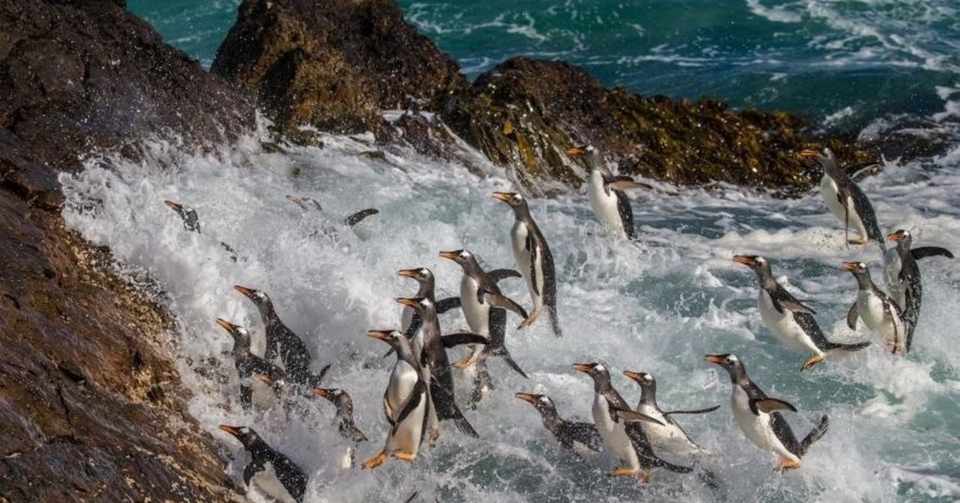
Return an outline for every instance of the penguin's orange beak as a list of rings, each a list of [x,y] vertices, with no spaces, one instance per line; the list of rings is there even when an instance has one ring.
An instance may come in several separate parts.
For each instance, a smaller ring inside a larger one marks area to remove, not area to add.
[[[586,147],[581,147],[575,146],[566,150],[566,154],[571,157],[578,157],[583,156],[586,152]]]
[[[623,372],[625,376],[638,383],[646,381],[642,373],[627,370]]]
[[[166,205],[170,208],[175,210],[179,210],[183,206],[175,202],[169,200],[165,200],[164,203]]]
[[[389,340],[392,331],[388,330],[370,330],[367,332],[367,336],[376,339],[386,342]]]
[[[715,355],[711,354],[704,357],[707,362],[719,365],[723,365],[726,361],[724,357],[720,355]]]
[[[904,234],[899,231],[898,231],[891,233],[886,236],[886,239],[897,242],[903,239],[904,239]]]
[[[509,203],[513,193],[505,192],[494,192],[491,196],[498,200],[505,203]]]
[[[589,374],[593,369],[593,364],[589,363],[576,363],[573,365],[576,371]]]
[[[396,301],[400,304],[411,307],[416,307],[418,304],[417,299],[413,298],[397,298]]]
[[[454,251],[440,251],[439,254],[440,257],[453,261],[458,261],[456,260],[460,257],[458,253]]]
[[[818,159],[820,154],[817,150],[811,149],[802,149],[799,154],[801,158],[808,159]]]
[[[841,265],[841,269],[849,272],[853,272],[859,269],[859,264],[856,262],[848,261],[850,262],[843,262]]]
[[[228,321],[219,318],[215,320],[217,324],[229,332],[232,332],[239,327],[238,326]]]
[[[273,385],[274,381],[273,380],[268,374],[258,373],[254,375],[256,379],[268,385]]]
[[[536,404],[539,397],[536,395],[528,393],[519,392],[515,394],[515,397],[531,404]]]
[[[754,258],[750,256],[741,255],[737,255],[733,257],[733,261],[742,265],[750,267],[754,266],[756,262]]]
[[[219,429],[236,437],[239,437],[241,433],[240,431],[240,427],[227,425],[219,425]]]
[[[255,290],[245,287],[238,285],[234,285],[234,289],[245,296],[252,299],[255,293]]]
[[[398,271],[398,275],[402,277],[415,278],[417,273],[416,269],[403,269]]]
[[[329,389],[321,388],[315,388],[313,391],[313,395],[325,398],[330,398],[330,391]]]

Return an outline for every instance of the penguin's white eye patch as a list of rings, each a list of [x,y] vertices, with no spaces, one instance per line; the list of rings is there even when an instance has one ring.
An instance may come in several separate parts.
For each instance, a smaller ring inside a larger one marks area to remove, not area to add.
[[[739,360],[738,359],[735,355],[731,355],[727,357],[727,360],[731,362],[735,362]]]
[[[545,403],[549,403],[550,401],[549,397],[543,396],[540,398],[540,402]]]
[[[605,368],[602,364],[599,364],[595,365],[594,369],[600,371],[604,371],[605,369]]]

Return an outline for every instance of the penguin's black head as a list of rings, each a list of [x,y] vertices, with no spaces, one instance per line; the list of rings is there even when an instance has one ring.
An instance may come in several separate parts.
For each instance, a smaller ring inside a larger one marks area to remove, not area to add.
[[[751,255],[734,255],[733,261],[748,267],[756,273],[762,280],[772,278],[771,268],[768,260],[761,256]]]
[[[249,332],[243,327],[219,318],[215,322],[223,328],[233,337],[236,342],[249,344],[250,338]]]
[[[271,301],[268,295],[262,291],[238,285],[234,285],[234,289],[251,300],[259,307],[269,305]]]
[[[737,382],[745,377],[745,368],[743,364],[735,354],[709,354],[704,358],[707,362],[719,365],[725,369],[729,374],[733,382]]]
[[[341,403],[348,402],[352,403],[351,399],[348,393],[340,389],[334,388],[319,388],[314,388],[313,393],[316,396],[322,397],[335,404],[339,409]]]
[[[601,166],[599,152],[593,145],[585,145],[583,146],[575,146],[566,150],[567,155],[572,158],[584,158],[591,170],[600,169]]]
[[[304,196],[300,197],[291,195],[287,195],[286,198],[290,201],[299,206],[305,210],[311,209],[311,206],[318,211],[322,211],[322,207],[320,203],[315,199],[308,196]]]
[[[609,382],[610,378],[609,370],[601,363],[593,362],[591,363],[578,363],[574,364],[574,368],[579,372],[585,373],[589,375],[597,382],[605,381]]]
[[[465,270],[463,271],[471,272],[475,270],[477,265],[476,257],[469,251],[462,249],[458,250],[450,251],[441,251],[439,254],[440,257],[453,261],[460,265]]]
[[[904,229],[900,229],[896,231],[887,235],[887,239],[896,242],[897,246],[899,247],[903,246],[909,249],[912,243],[912,236],[910,232]]]
[[[417,311],[421,316],[430,309],[434,307],[434,306],[431,300],[425,297],[416,297],[412,298],[397,298],[396,301],[403,305],[411,307]]]
[[[556,408],[551,398],[545,395],[520,392],[515,394],[516,398],[527,402],[534,406],[539,411],[542,413],[556,413]]]
[[[418,267],[420,268],[404,269],[398,271],[398,275],[404,277],[411,278],[417,281],[421,285],[434,282],[434,275],[430,269],[423,267]]]
[[[868,269],[865,263],[861,262],[853,261],[848,262],[843,262],[841,266],[842,269],[852,273],[856,276],[859,276],[868,274]]]
[[[837,165],[837,160],[835,155],[830,148],[824,147],[822,150],[818,151],[814,149],[805,149],[800,152],[800,157],[806,159],[811,160],[820,165],[823,169],[828,170],[835,169]]]
[[[655,384],[655,379],[651,374],[644,372],[634,372],[629,370],[623,372],[625,376],[632,380],[638,384],[643,387],[649,386]]]
[[[185,230],[200,232],[199,222],[199,218],[196,211],[194,209],[173,201],[165,200],[164,204],[176,212],[181,217]]]
[[[368,330],[367,336],[384,342],[391,346],[391,348],[398,349],[402,343],[402,340],[405,340],[403,334],[396,330]]]
[[[236,438],[248,449],[254,445],[262,441],[257,433],[252,429],[247,427],[241,426],[220,425],[218,429],[230,434]]]
[[[494,198],[509,205],[516,210],[518,210],[526,207],[526,202],[521,194],[513,192],[494,192],[493,195]]]

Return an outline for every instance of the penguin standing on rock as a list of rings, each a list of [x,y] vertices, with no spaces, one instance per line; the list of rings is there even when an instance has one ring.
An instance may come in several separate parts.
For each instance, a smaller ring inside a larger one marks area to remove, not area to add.
[[[845,241],[850,244],[864,245],[871,240],[885,252],[884,239],[873,208],[867,196],[851,178],[844,169],[840,167],[834,154],[829,148],[824,148],[822,152],[808,149],[800,152],[801,157],[814,160],[824,171],[820,187],[822,196],[831,213],[844,225],[845,235]],[[858,233],[858,239],[850,239],[849,232],[851,223]]]
[[[589,185],[589,192],[592,209],[599,220],[619,236],[628,239],[634,239],[636,235],[633,212],[629,199],[624,191],[639,188],[654,189],[651,186],[634,181],[632,177],[623,175],[613,176],[606,172],[603,162],[597,150],[591,145],[570,148],[566,152],[568,156],[575,158],[583,157],[590,172]]]
[[[909,231],[901,229],[888,235],[887,239],[895,242],[896,246],[888,251],[884,263],[885,278],[891,296],[900,307],[903,312],[903,316],[908,334],[907,339],[911,341],[919,319],[922,297],[922,283],[920,271],[917,261],[925,257],[942,256],[953,259],[953,254],[948,250],[938,247],[924,247],[912,248],[912,237]],[[910,347],[908,342],[907,351]]]
[[[423,372],[414,354],[410,341],[398,331],[374,330],[368,332],[368,336],[385,342],[391,346],[397,355],[397,361],[391,374],[383,399],[384,414],[391,428],[383,449],[363,464],[364,469],[373,469],[384,463],[389,455],[412,463],[416,458],[427,427],[428,409],[430,405],[429,385],[427,381],[429,373]]]
[[[244,469],[243,478],[248,497],[256,495],[281,503],[302,503],[307,485],[307,478],[302,469],[286,456],[272,448],[251,428],[237,426],[221,425],[219,429],[235,437],[251,455],[251,460]]]
[[[758,303],[762,321],[784,344],[795,350],[807,351],[813,354],[802,365],[801,370],[808,369],[823,361],[828,354],[837,351],[854,352],[868,347],[869,342],[846,344],[830,342],[823,333],[812,314],[816,312],[799,301],[777,282],[773,275],[768,261],[763,257],[757,256],[737,255],[732,259],[738,263],[750,267],[756,274],[760,287]]]
[[[265,328],[266,338],[265,358],[269,361],[273,361],[279,357],[289,378],[294,382],[305,383],[309,374],[309,367],[312,358],[308,349],[300,337],[285,325],[279,317],[271,300],[265,292],[241,286],[235,286],[234,289],[252,301],[258,309]]]
[[[609,371],[601,363],[579,363],[574,365],[575,369],[590,376],[594,382],[594,398],[592,410],[595,425],[602,438],[608,451],[621,463],[610,475],[617,476],[637,477],[643,483],[649,482],[649,470],[656,466],[680,473],[692,473],[692,468],[673,465],[657,457],[638,421],[663,425],[661,422],[644,414],[630,410],[626,402],[612,386]],[[625,417],[625,413],[629,413],[629,417]]]
[[[505,192],[495,192],[492,197],[509,205],[514,210],[515,222],[511,231],[512,248],[518,267],[525,278],[534,304],[533,310],[520,327],[531,326],[538,318],[542,309],[546,308],[555,336],[562,336],[557,309],[557,281],[553,258],[545,238],[532,217],[525,199],[519,193]]]
[[[705,452],[701,447],[697,445],[681,427],[672,416],[680,414],[702,414],[716,411],[719,406],[696,410],[680,410],[665,412],[659,406],[656,399],[656,381],[652,375],[642,372],[624,371],[624,375],[641,386],[641,398],[635,410],[660,422],[660,424],[648,422],[642,424],[653,448],[657,451],[664,451],[679,455],[691,455]]]
[[[818,440],[827,432],[828,420],[826,414],[802,441],[798,442],[788,423],[778,411],[785,410],[797,412],[796,407],[785,401],[768,397],[758,386],[751,381],[742,362],[734,354],[714,354],[706,356],[706,361],[719,365],[727,371],[731,379],[732,385],[731,405],[736,422],[747,438],[758,447],[775,453],[779,460],[777,469],[781,471],[800,467],[802,458],[812,444]]]
[[[279,388],[272,383],[281,383],[284,375],[283,370],[251,352],[251,340],[249,332],[243,327],[234,324],[222,319],[217,319],[216,323],[229,333],[234,341],[233,352],[234,362],[240,382],[240,399],[241,405],[246,411],[253,406],[260,410],[266,410],[272,407],[279,393]],[[267,376],[268,380],[256,378],[257,374]]]
[[[576,422],[563,419],[559,414],[554,403],[550,397],[543,395],[519,392],[515,394],[517,398],[533,405],[540,414],[544,426],[556,439],[563,447],[576,451],[579,446],[599,453],[603,446],[603,439],[594,425],[586,422]]]
[[[841,268],[851,273],[856,278],[858,285],[858,292],[856,300],[848,312],[847,319],[848,325],[852,330],[856,330],[858,319],[862,319],[868,328],[880,335],[886,346],[893,354],[905,354],[910,350],[912,331],[908,331],[902,311],[895,301],[888,296],[873,283],[869,270],[863,262],[844,262]]]

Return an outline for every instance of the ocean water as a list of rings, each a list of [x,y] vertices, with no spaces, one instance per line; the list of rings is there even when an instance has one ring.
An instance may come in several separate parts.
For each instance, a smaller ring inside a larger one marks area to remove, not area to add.
[[[397,327],[400,310],[393,298],[415,293],[414,283],[396,275],[398,269],[425,265],[436,273],[441,297],[459,292],[460,270],[437,256],[438,250],[468,248],[489,268],[514,267],[509,241],[512,213],[489,193],[513,188],[502,169],[487,164],[481,174],[404,151],[372,159],[370,137],[325,137],[325,148],[291,147],[282,152],[263,151],[260,131],[208,155],[180,150],[175,141],[147,141],[141,162],[91,157],[81,173],[63,176],[66,223],[94,243],[111,247],[119,270],[136,281],[151,278],[149,291],[177,317],[174,353],[184,380],[194,393],[189,410],[234,458],[227,471],[238,480],[248,458],[236,441],[216,429],[222,423],[252,425],[272,445],[301,465],[310,477],[306,502],[401,501],[417,490],[421,501],[758,501],[943,502],[960,500],[960,263],[937,257],[922,262],[925,298],[912,354],[894,359],[876,347],[799,373],[805,355],[782,348],[759,322],[754,275],[730,260],[735,253],[767,255],[780,281],[814,308],[821,326],[834,341],[860,341],[870,334],[850,331],[843,320],[856,291],[854,278],[837,268],[842,260],[865,259],[879,279],[879,253],[843,245],[843,231],[815,193],[790,201],[728,186],[718,190],[678,189],[678,194],[637,193],[633,205],[641,238],[633,244],[610,237],[593,218],[585,192],[530,203],[553,251],[559,280],[559,309],[566,336],[557,340],[544,320],[526,331],[508,330],[508,347],[531,379],[525,380],[495,359],[490,364],[497,388],[467,416],[482,438],[468,439],[446,424],[440,442],[411,465],[396,460],[373,472],[337,469],[337,459],[346,446],[333,425],[333,406],[322,400],[301,399],[305,412],[245,413],[240,409],[229,336],[213,322],[218,316],[263,332],[254,305],[231,289],[236,283],[269,292],[283,320],[304,338],[315,357],[314,368],[333,362],[327,383],[352,393],[358,423],[370,439],[358,447],[360,461],[380,450],[387,431],[380,401],[392,361],[380,358],[384,345],[365,336],[367,329]],[[766,74],[780,63],[793,95],[762,102],[764,106],[809,100],[813,115],[852,117],[863,113],[863,136],[879,135],[900,116],[886,113],[889,103],[927,103],[904,111],[928,121],[920,134],[955,133],[960,104],[955,66],[958,27],[951,2],[749,2],[614,3],[601,2],[513,3],[484,8],[435,2],[402,3],[417,25],[476,72],[512,52],[551,54],[587,64],[605,79],[642,90],[692,96],[715,92],[745,105],[768,84],[733,86],[728,80]],[[572,457],[554,441],[531,406],[513,397],[518,390],[549,394],[564,416],[589,420],[593,384],[571,364],[601,360],[614,370],[613,383],[631,404],[639,397],[639,388],[620,374],[622,370],[648,371],[658,379],[660,403],[669,410],[721,405],[715,413],[680,418],[689,435],[712,453],[701,460],[722,482],[715,490],[695,478],[656,470],[648,487],[606,476],[615,463],[605,454]],[[910,228],[917,244],[960,248],[960,141],[944,155],[907,163],[889,159],[882,174],[863,181],[884,230]],[[800,437],[825,413],[831,429],[808,453],[800,470],[778,475],[772,456],[749,443],[735,425],[729,405],[730,385],[725,372],[702,361],[704,353],[736,352],[758,386],[799,407],[786,418]],[[237,1],[198,3],[129,2],[173,42],[207,63],[228,26]],[[164,199],[180,201],[197,209],[204,234],[187,233]],[[369,205],[382,211],[353,230],[340,226],[341,217]],[[324,213],[306,212],[287,200],[286,195],[309,195],[323,203]],[[504,292],[526,306],[530,301],[520,281],[508,281]],[[445,332],[467,328],[459,312],[441,318]],[[770,61],[737,65],[748,53],[767,54]],[[461,403],[470,392],[469,379],[457,378]],[[659,52],[688,58],[624,59]],[[698,62],[692,54],[716,45],[718,51]],[[858,77],[890,81],[874,90]],[[800,58],[807,64],[792,74],[790,62]],[[220,242],[237,249],[235,262]],[[916,85],[918,98],[899,90]],[[621,62],[602,63],[607,52]]]

